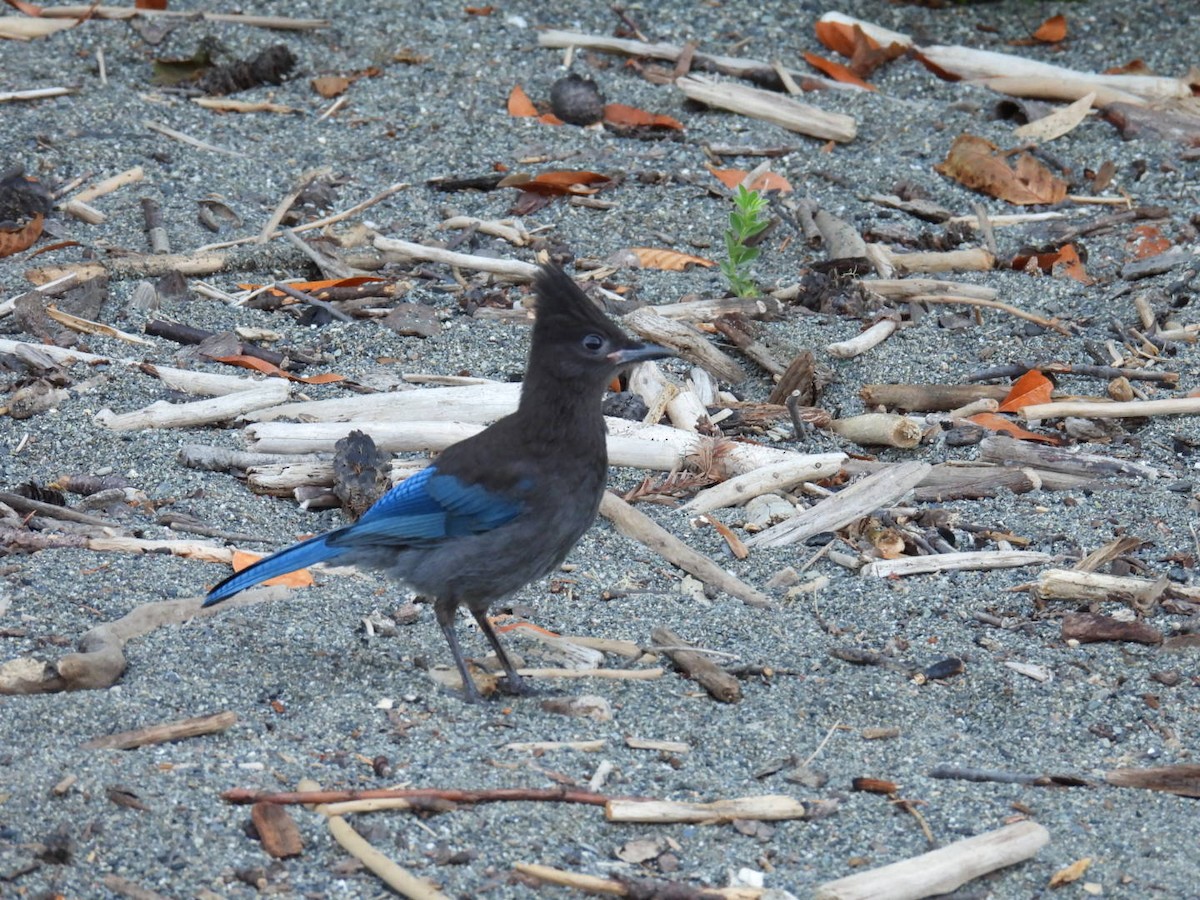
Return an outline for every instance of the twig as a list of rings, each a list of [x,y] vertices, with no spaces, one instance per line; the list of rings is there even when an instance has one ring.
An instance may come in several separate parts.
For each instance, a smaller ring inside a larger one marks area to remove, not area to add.
[[[924,294],[910,297],[913,302],[933,304],[960,305],[998,309],[1016,317],[1030,321],[1046,328],[1052,329],[1066,336],[1071,336],[1071,331],[1057,319],[1049,319],[1020,309],[1002,301],[960,296],[953,296]]]
[[[245,156],[241,152],[218,146],[190,136],[167,126],[148,120],[143,120],[144,127],[185,144],[207,151],[238,157]]]
[[[703,687],[716,700],[727,703],[734,703],[740,701],[742,696],[740,685],[736,678],[723,670],[705,655],[694,650],[681,638],[668,628],[660,626],[652,630],[651,638],[655,645],[654,649],[666,654],[686,675],[692,678]]]
[[[407,181],[391,185],[383,191],[341,212],[289,229],[298,234],[330,225],[351,217],[377,204],[410,186]],[[234,240],[206,245],[194,250],[196,254],[252,243],[257,240],[257,235]],[[278,230],[271,234],[272,239],[283,235],[282,231]]]
[[[266,802],[287,805],[322,804],[367,800],[384,800],[401,799],[413,801],[442,801],[465,804],[505,802],[555,802],[603,806],[615,798],[610,796],[582,790],[562,788],[511,788],[474,790],[425,788],[415,789],[319,790],[287,792],[265,792],[244,788],[234,788],[222,792],[221,798],[227,802],[238,805]]]
[[[233,711],[225,711],[220,713],[150,726],[96,738],[88,741],[81,745],[81,749],[117,749],[126,750],[152,744],[164,743],[207,734],[222,732],[233,726],[239,719]]]
[[[287,213],[295,203],[302,192],[316,179],[331,175],[332,167],[320,167],[304,172],[298,177],[290,191],[284,196],[276,207],[256,238],[255,243],[264,244],[269,241]]]
[[[353,318],[330,304],[326,301],[317,299],[309,294],[300,291],[283,282],[274,282],[273,288],[295,299],[327,311],[332,317],[344,322],[353,322]]]
[[[339,816],[329,816],[326,821],[330,833],[339,844],[361,862],[390,887],[411,900],[451,900],[448,896],[426,881],[415,876],[383,854],[358,833],[346,820]]]
[[[606,492],[602,498],[600,511],[622,534],[639,541],[685,571],[756,608],[770,608],[770,602],[768,597],[728,573],[712,560],[689,547],[657,523],[610,492]]]

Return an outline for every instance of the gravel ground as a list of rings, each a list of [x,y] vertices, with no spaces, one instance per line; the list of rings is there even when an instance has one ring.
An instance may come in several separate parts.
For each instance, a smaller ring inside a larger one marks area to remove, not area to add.
[[[549,630],[647,643],[652,625],[785,674],[745,681],[742,702],[722,706],[675,673],[658,681],[560,683],[559,691],[602,695],[615,714],[607,723],[546,713],[536,699],[469,707],[435,685],[426,669],[449,658],[428,606],[395,637],[365,638],[359,620],[405,600],[380,577],[330,577],[286,602],[238,607],[131,641],[126,674],[108,691],[0,698],[0,896],[115,897],[102,879],[114,874],[168,896],[381,896],[385,889],[332,841],[317,815],[297,810],[304,855],[274,862],[247,833],[249,813],[218,798],[227,787],[289,789],[309,777],[328,787],[536,787],[587,783],[602,760],[613,764],[606,792],[698,801],[773,792],[841,802],[832,817],[762,827],[609,825],[595,808],[531,803],[477,806],[422,818],[386,812],[353,820],[384,853],[458,897],[554,896],[513,878],[514,862],[537,862],[595,874],[650,875],[719,886],[742,867],[763,872],[766,885],[807,897],[820,882],[927,851],[919,823],[880,796],[849,789],[858,775],[896,780],[942,845],[1028,815],[1048,828],[1052,842],[1034,859],[975,882],[959,896],[1043,897],[1052,873],[1085,856],[1093,865],[1069,891],[1124,897],[1196,897],[1196,800],[1106,787],[1051,788],[930,779],[935,764],[1081,776],[1098,784],[1109,768],[1189,763],[1200,739],[1197,653],[1112,643],[1067,647],[1058,621],[1013,587],[1034,577],[1026,570],[866,580],[822,560],[811,571],[830,580],[818,594],[784,597],[765,615],[725,595],[695,596],[672,567],[600,522],[571,555],[570,597],[535,583],[513,600],[525,616]],[[703,142],[800,146],[774,168],[856,227],[911,222],[858,199],[908,178],[955,212],[979,199],[931,171],[960,131],[1012,145],[1011,124],[992,118],[995,94],[942,81],[904,61],[878,73],[879,95],[828,92],[805,99],[859,119],[859,139],[832,151],[763,123],[688,107],[672,89],[647,83],[615,58],[586,56],[575,63],[614,100],[682,118],[683,138],[647,141],[508,118],[503,103],[513,83],[542,99],[561,72],[559,53],[537,49],[535,25],[611,33],[615,19],[603,4],[509,2],[487,16],[464,14],[461,3],[381,4],[351,14],[339,3],[257,3],[251,12],[332,18],[328,30],[283,35],[224,23],[183,22],[155,46],[127,23],[95,21],[40,42],[0,44],[0,91],[67,84],[78,94],[0,110],[0,158],[55,182],[144,166],[147,180],[95,202],[109,217],[101,227],[54,219],[57,234],[100,250],[144,248],[139,196],[158,198],[178,252],[213,241],[196,223],[196,200],[218,194],[256,231],[301,170],[326,165],[349,178],[334,206],[342,209],[400,180],[413,184],[364,216],[385,235],[432,240],[447,210],[493,219],[507,215],[513,192],[439,194],[423,186],[430,177],[481,175],[538,155],[565,166],[628,174],[605,211],[554,203],[527,219],[577,257],[604,258],[623,247],[653,245],[718,255],[728,204],[708,191]],[[180,397],[135,371],[74,368],[71,396],[59,409],[28,420],[0,419],[0,486],[108,470],[128,477],[157,507],[260,536],[264,550],[340,523],[339,512],[304,513],[291,501],[253,495],[235,477],[181,467],[175,456],[185,442],[242,447],[238,428],[107,432],[92,417]],[[1008,302],[1084,324],[1071,339],[995,313],[960,329],[933,313],[866,357],[835,362],[825,405],[854,413],[866,382],[961,382],[973,368],[1019,360],[1089,361],[1084,342],[1109,340],[1108,320],[1137,321],[1120,281],[1126,227],[1086,240],[1094,286],[1000,271],[955,277],[997,287]],[[1148,542],[1136,555],[1151,573],[1195,585],[1196,462],[1184,454],[1198,432],[1194,418],[1149,421],[1120,446],[1095,447],[1159,467],[1163,477],[1137,491],[1037,493],[945,504],[967,521],[1028,537],[1031,548],[1074,557],[1124,533]],[[61,654],[86,630],[147,602],[195,597],[224,575],[219,566],[177,558],[59,550],[7,557],[0,572],[0,659]],[[512,325],[463,316],[443,271],[410,294],[444,316],[442,335],[405,338],[368,321],[309,328],[282,314],[231,307],[193,295],[162,313],[214,331],[250,324],[281,332],[283,344],[326,354],[330,369],[365,381],[396,370],[515,379],[523,368],[524,333]],[[718,4],[654,4],[633,14],[650,37],[785,62],[817,48],[810,25],[823,6],[735,1]],[[284,39],[299,59],[296,78],[245,94],[296,106],[303,115],[218,115],[149,86],[151,59],[189,56],[206,36],[239,57]],[[1158,30],[1176,4],[1108,0],[1070,5],[1072,36],[1064,48],[1014,51],[1091,71],[1141,58],[1159,74],[1181,74],[1195,58],[1189,29]],[[1163,233],[1194,244],[1198,169],[1173,145],[1150,139],[1123,143],[1111,125],[1093,119],[1050,148],[1075,173],[1113,160],[1120,189],[1172,212]],[[1058,9],[1035,3],[968,4],[939,11],[852,1],[840,9],[930,41],[1000,50]],[[677,535],[755,586],[811,557],[813,546],[763,550],[736,562],[718,538],[667,507],[646,510]],[[96,735],[222,710],[240,718],[227,733],[125,752],[81,750]],[[782,358],[857,334],[859,319],[799,311],[765,327],[765,338]],[[724,292],[715,270],[621,272],[615,277],[653,303]],[[881,650],[910,670],[956,655],[967,662],[964,675],[919,686],[901,672],[835,660],[831,649]],[[283,242],[208,280],[220,287],[310,272]],[[755,273],[764,285],[791,285],[813,252],[781,231],[766,244]],[[322,123],[310,76],[370,68],[338,116]],[[0,298],[22,292],[26,267],[80,259],[77,246],[26,261],[0,261]],[[179,347],[159,340],[149,349],[89,336],[91,351],[173,365]],[[640,837],[672,839],[670,853],[642,867],[617,860],[615,850]],[[504,748],[512,741],[604,740],[601,752],[520,753]],[[142,127],[148,119],[239,152],[218,156],[169,141]],[[146,509],[124,510],[124,525],[144,537],[172,537]],[[935,444],[879,458],[969,459],[974,451]],[[690,752],[671,755],[626,747],[627,736],[687,742]],[[1188,346],[1164,364],[1195,388],[1200,360]],[[817,749],[818,787],[789,782],[785,774]],[[1002,255],[1040,239],[1031,226],[998,231]],[[134,282],[112,282],[103,318],[116,322]],[[1196,621],[1158,611],[1150,622],[1168,634],[1195,629]],[[1044,684],[1015,673],[1004,662],[1038,663],[1054,675]],[[511,257],[524,253],[484,238],[468,249]],[[993,629],[971,616],[981,609],[1023,624]],[[763,401],[771,383],[757,376],[739,390]],[[429,57],[417,66],[391,61],[401,47]],[[113,788],[135,793],[143,810],[113,803]],[[643,474],[614,470],[613,487],[630,488]],[[866,728],[898,728],[892,740],[865,740]],[[1063,387],[1096,394],[1099,383],[1075,378]],[[304,387],[310,397],[339,396],[343,387]],[[1174,687],[1151,677],[1171,669],[1182,674]],[[101,84],[95,53],[103,48],[109,82]]]

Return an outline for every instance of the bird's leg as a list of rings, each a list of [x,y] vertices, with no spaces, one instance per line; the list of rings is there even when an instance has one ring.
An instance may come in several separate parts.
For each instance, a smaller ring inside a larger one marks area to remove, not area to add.
[[[486,614],[486,609],[471,609],[472,614],[488,641],[505,671],[506,679],[505,692],[514,695],[528,695],[537,693],[536,689],[531,686],[519,675],[502,646],[494,629]]]
[[[481,703],[482,699],[470,674],[459,644],[455,629],[455,613],[458,605],[454,603],[445,603],[439,598],[435,603],[435,614],[450,650],[463,684],[463,698],[466,703]]]

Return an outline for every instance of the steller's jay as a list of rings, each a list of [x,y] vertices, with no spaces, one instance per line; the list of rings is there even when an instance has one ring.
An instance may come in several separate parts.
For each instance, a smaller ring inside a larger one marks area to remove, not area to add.
[[[391,489],[352,524],[309,539],[269,556],[222,581],[210,591],[203,606],[211,606],[259,582],[326,560],[381,569],[421,593],[435,597],[435,613],[463,682],[466,701],[481,699],[466,667],[455,631],[456,609],[467,606],[502,664],[510,693],[530,692],[505,653],[486,614],[490,605],[556,568],[596,518],[607,475],[606,429],[600,402],[606,386],[620,369],[632,363],[674,355],[664,348],[631,340],[558,268],[545,267],[535,279],[536,317],[518,409],[479,433],[447,448],[430,466]]]

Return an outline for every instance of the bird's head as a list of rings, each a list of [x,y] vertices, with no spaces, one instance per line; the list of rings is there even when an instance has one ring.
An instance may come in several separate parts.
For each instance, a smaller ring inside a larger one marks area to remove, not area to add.
[[[676,354],[658,345],[636,341],[628,336],[587,297],[574,281],[558,268],[545,266],[535,280],[534,287],[537,299],[535,320],[527,376],[547,375],[558,380],[605,384],[622,368],[637,362],[667,358]]]

